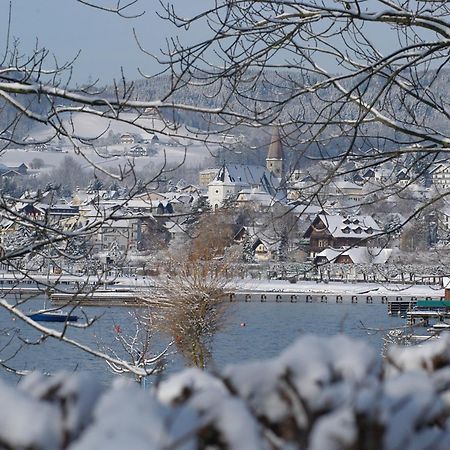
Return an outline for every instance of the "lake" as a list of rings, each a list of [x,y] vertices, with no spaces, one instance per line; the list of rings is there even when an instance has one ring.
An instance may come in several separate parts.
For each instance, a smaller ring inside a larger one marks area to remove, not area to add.
[[[323,336],[332,336],[341,332],[353,337],[364,340],[381,352],[383,332],[370,331],[374,329],[386,330],[404,325],[404,319],[387,316],[387,306],[380,304],[270,303],[255,303],[232,303],[224,329],[216,335],[213,347],[214,363],[212,367],[219,369],[228,364],[259,359],[265,359],[275,356],[298,337],[306,333],[312,333]],[[113,378],[113,374],[102,360],[50,338],[38,345],[22,345],[19,338],[35,342],[40,335],[18,320],[13,320],[7,311],[3,310],[0,313],[0,349],[0,357],[4,360],[14,355],[7,365],[23,370],[41,370],[51,373],[62,370],[90,372],[107,384]],[[76,338],[96,349],[110,348],[115,350],[119,347],[115,339],[118,324],[122,334],[133,334],[135,330],[135,322],[133,318],[133,309],[122,307],[84,307],[83,309],[89,317],[98,316],[98,321],[86,330],[74,329],[70,331],[69,336]],[[183,367],[182,361],[172,350],[168,358],[168,373]],[[158,336],[155,340],[155,353],[163,349],[167,340]],[[3,371],[2,378],[14,382],[18,378]],[[12,338],[11,343],[3,350],[3,346]],[[21,347],[20,351],[14,356],[15,351]],[[31,307],[27,304],[26,311]]]

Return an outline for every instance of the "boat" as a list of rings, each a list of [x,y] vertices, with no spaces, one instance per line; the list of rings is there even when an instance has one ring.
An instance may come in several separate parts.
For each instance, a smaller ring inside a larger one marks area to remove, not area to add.
[[[437,323],[435,323],[431,328],[427,329],[428,332],[432,334],[438,334],[442,332],[443,331],[450,331],[450,324],[441,322]]]
[[[42,310],[27,314],[27,317],[35,321],[40,322],[74,322],[78,321],[79,316],[62,311],[55,311]]]
[[[447,313],[443,313],[438,311],[424,310],[415,309],[411,311],[407,311],[406,315],[407,319],[407,325],[412,326],[430,326],[430,321],[435,323],[444,321],[445,319],[450,317]]]

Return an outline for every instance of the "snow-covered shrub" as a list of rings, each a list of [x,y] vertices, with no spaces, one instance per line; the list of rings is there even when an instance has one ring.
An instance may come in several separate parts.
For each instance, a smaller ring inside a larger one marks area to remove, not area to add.
[[[450,335],[419,347],[392,347],[383,360],[365,343],[340,335],[330,338],[304,336],[275,359],[227,367],[221,375],[215,375],[196,369],[188,369],[171,376],[148,392],[120,379],[107,389],[85,375],[63,373],[51,378],[35,374],[27,378],[16,389],[0,383],[0,447],[15,449],[69,449],[73,450],[114,449],[281,449],[342,450],[371,449],[375,450],[450,449]]]

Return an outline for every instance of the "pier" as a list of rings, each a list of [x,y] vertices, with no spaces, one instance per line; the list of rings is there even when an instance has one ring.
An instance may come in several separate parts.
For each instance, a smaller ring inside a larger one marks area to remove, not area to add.
[[[347,304],[386,304],[388,314],[400,314],[405,312],[414,308],[418,300],[418,297],[409,295],[382,295],[366,294],[362,293],[356,294],[331,294],[309,293],[309,294],[294,292],[265,292],[243,291],[239,291],[228,295],[231,302],[272,302],[281,303],[285,302],[298,303],[324,303]]]
[[[332,294],[264,291],[237,291],[227,294],[225,300],[231,302],[242,303],[246,302],[257,303],[318,303],[341,304],[386,304],[388,314],[394,315],[404,313],[411,310],[416,306],[418,298],[414,296],[353,294]],[[82,293],[76,295],[69,293],[53,293],[49,296],[54,304],[65,304],[73,302],[77,302],[83,305],[122,305],[126,306],[147,305],[157,305],[151,301],[151,289],[147,292],[141,292],[134,290],[124,290],[120,291],[108,290],[98,290],[84,294]]]
[[[226,301],[234,302],[271,303],[316,303],[339,304],[385,304],[389,315],[398,315],[414,309],[418,301],[441,301],[445,299],[438,294],[444,293],[441,286],[411,286],[394,284],[356,283],[331,283],[299,282],[292,284],[287,281],[239,279],[232,282],[225,297]],[[151,277],[119,277],[108,280],[99,280],[86,277],[62,276],[51,281],[46,277],[36,277],[32,280],[16,278],[12,273],[0,278],[0,295],[38,296],[46,295],[57,305],[72,303],[97,306],[121,305],[125,306],[156,305],[152,300],[152,290],[157,288],[157,281]],[[48,281],[52,282],[56,289],[48,289]]]
[[[413,309],[417,302],[417,298],[413,296],[399,296],[356,294],[352,295],[348,294],[331,294],[287,292],[257,291],[238,291],[227,294],[226,299],[227,301],[239,303],[249,302],[256,303],[319,303],[342,304],[386,304],[388,314],[398,314]],[[76,295],[69,293],[53,293],[49,296],[54,304],[65,304],[75,302],[85,305],[121,305],[126,306],[149,305],[155,305],[151,300],[151,290],[147,293],[140,293],[135,290],[125,290],[121,291],[107,290],[98,290],[84,294],[82,293]]]

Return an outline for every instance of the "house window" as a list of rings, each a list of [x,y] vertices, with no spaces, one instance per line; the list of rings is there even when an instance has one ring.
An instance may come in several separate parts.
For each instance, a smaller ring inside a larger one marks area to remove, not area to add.
[[[318,240],[318,246],[319,248],[323,248],[327,247],[328,243],[328,241],[326,240]]]

